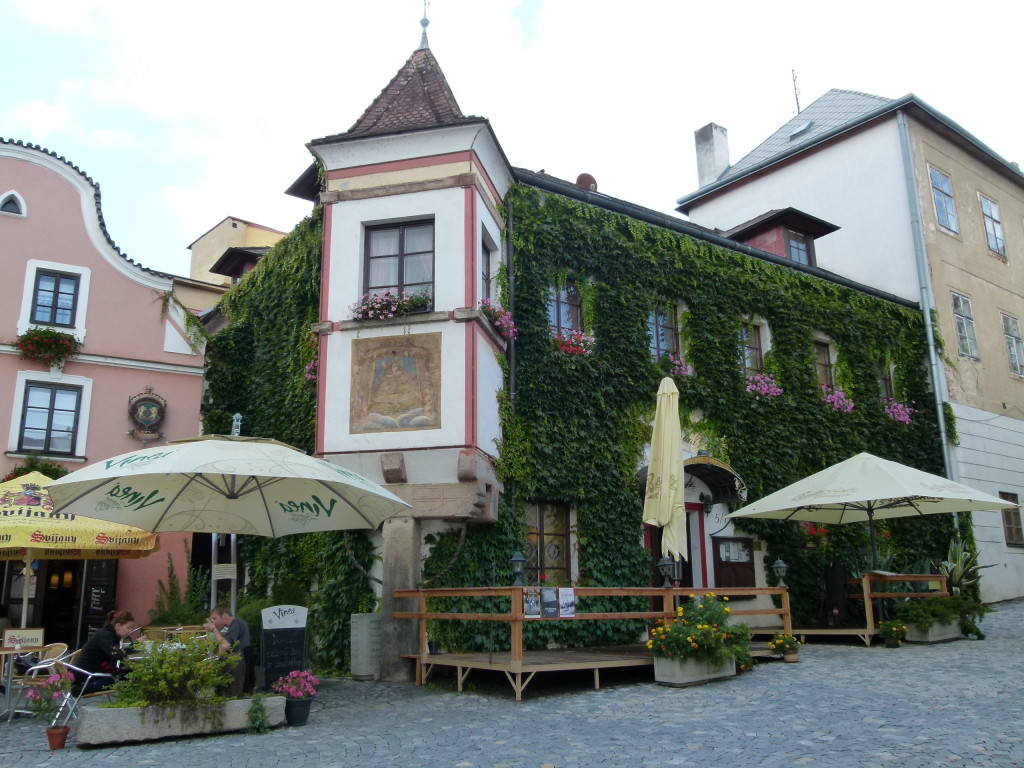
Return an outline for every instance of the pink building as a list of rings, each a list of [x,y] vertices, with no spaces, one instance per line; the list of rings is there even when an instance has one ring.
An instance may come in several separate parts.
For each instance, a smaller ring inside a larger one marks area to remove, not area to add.
[[[175,277],[142,267],[119,251],[104,226],[98,185],[77,167],[48,150],[0,138],[0,262],[5,284],[5,301],[0,303],[0,434],[7,443],[0,459],[0,477],[34,454],[72,470],[113,455],[198,434],[204,358],[202,336],[191,333],[193,314],[174,296]],[[37,561],[35,577],[26,584],[30,594],[28,625],[46,627],[46,640],[79,645],[110,607],[130,610],[143,623],[155,601],[158,579],[167,579],[167,554],[171,555],[182,578],[186,571],[185,545],[191,534],[163,534],[159,552],[147,558],[122,561]],[[74,335],[82,344],[80,352],[60,366],[22,357],[16,339],[36,327]],[[22,585],[19,562],[0,564],[3,575],[1,598],[15,624],[20,621]],[[184,302],[195,309],[194,295]],[[197,281],[187,281],[193,293]],[[213,291],[207,306],[216,302]]]

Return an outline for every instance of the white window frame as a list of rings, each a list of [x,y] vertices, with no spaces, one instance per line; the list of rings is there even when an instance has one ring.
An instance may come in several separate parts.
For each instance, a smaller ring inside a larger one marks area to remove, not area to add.
[[[987,246],[989,251],[1005,258],[1006,254],[1005,238],[1000,216],[999,203],[979,192],[978,196],[982,214]]]
[[[23,198],[16,190],[12,189],[0,195],[0,208],[10,198],[14,198],[17,202],[20,208],[20,213],[16,213],[0,210],[0,214],[13,217],[22,218],[27,217],[27,205]]]
[[[929,187],[931,194],[936,221],[940,229],[948,233],[959,235],[959,223],[956,211],[955,197],[953,193],[952,180],[951,176],[938,168],[928,165],[929,177]],[[943,201],[948,196],[950,206],[943,205],[943,212],[947,217],[952,219],[952,228],[942,224],[936,192],[943,196]],[[933,173],[940,175],[948,183],[949,191],[936,186],[932,177]]]
[[[1006,344],[1009,365],[1011,372],[1018,376],[1024,376],[1024,341],[1022,341],[1021,328],[1019,319],[1001,312],[1003,333]]]
[[[24,282],[22,307],[17,326],[18,336],[24,333],[31,327],[50,327],[73,334],[81,341],[85,342],[89,290],[91,270],[85,267],[32,259],[27,262]],[[57,272],[76,275],[79,279],[75,324],[73,327],[43,325],[31,322],[31,316],[37,275],[39,271]]]
[[[80,376],[58,373],[47,373],[36,371],[18,371],[8,444],[8,455],[27,455],[27,452],[19,450],[24,402],[28,385],[34,383],[81,388],[81,394],[74,448],[72,454],[41,454],[42,456],[62,460],[85,457],[91,407],[92,379]]]
[[[960,356],[976,360],[980,360],[973,316],[973,311],[970,298],[963,294],[950,290],[954,325],[957,340],[958,352]],[[958,310],[958,299],[962,309],[966,309],[967,315]],[[963,340],[967,342],[967,351],[964,351]]]

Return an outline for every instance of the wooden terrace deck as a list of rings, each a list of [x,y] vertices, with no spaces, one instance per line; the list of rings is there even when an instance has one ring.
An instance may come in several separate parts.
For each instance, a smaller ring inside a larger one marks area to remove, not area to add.
[[[395,598],[417,599],[419,611],[394,612],[394,618],[416,619],[419,623],[419,653],[406,656],[416,662],[416,684],[423,684],[435,666],[455,667],[459,691],[472,669],[503,671],[515,692],[516,701],[521,701],[523,691],[537,672],[593,669],[595,689],[600,689],[600,669],[653,665],[653,656],[644,643],[610,648],[574,648],[530,651],[524,650],[522,632],[524,623],[543,621],[570,621],[644,619],[652,622],[658,618],[674,618],[676,598],[684,600],[691,595],[712,592],[720,596],[776,595],[780,597],[782,608],[732,608],[732,615],[736,617],[747,615],[780,615],[784,632],[791,633],[788,591],[784,588],[659,589],[655,588],[576,588],[576,597],[635,597],[658,598],[662,610],[606,612],[578,612],[573,617],[555,618],[525,618],[523,604],[523,587],[479,588],[416,590],[394,590]],[[438,620],[498,621],[511,623],[511,648],[494,652],[429,654],[427,646],[427,622]],[[510,613],[442,613],[429,611],[428,599],[446,597],[509,598],[511,607]]]

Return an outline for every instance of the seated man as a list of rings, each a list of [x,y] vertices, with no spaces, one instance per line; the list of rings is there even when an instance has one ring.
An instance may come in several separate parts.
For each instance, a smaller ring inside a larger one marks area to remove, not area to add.
[[[233,682],[224,694],[231,698],[239,698],[244,692],[252,692],[252,650],[248,625],[244,620],[231,615],[229,605],[219,604],[212,609],[209,621],[204,626],[219,642],[219,651],[223,654],[235,653],[241,657],[233,669]]]

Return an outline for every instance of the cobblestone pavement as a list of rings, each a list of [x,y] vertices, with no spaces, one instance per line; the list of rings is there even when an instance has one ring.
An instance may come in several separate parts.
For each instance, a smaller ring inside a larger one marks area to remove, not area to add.
[[[233,768],[302,764],[312,766],[480,768],[726,766],[828,766],[832,768],[875,768],[879,766],[961,766],[974,768],[1024,766],[1024,600],[1000,604],[982,623],[988,639],[886,649],[878,645],[813,642],[801,649],[799,664],[767,663],[740,677],[687,689],[665,688],[650,682],[650,670],[619,670],[602,673],[602,690],[593,691],[589,671],[566,678],[555,673],[538,675],[517,704],[505,678],[473,671],[468,692],[456,693],[449,678],[422,689],[411,685],[328,680],[322,687],[306,727],[277,729],[266,735],[242,734],[93,749],[74,747],[51,754],[39,721],[23,718],[0,724],[0,766],[183,766],[219,764]]]

